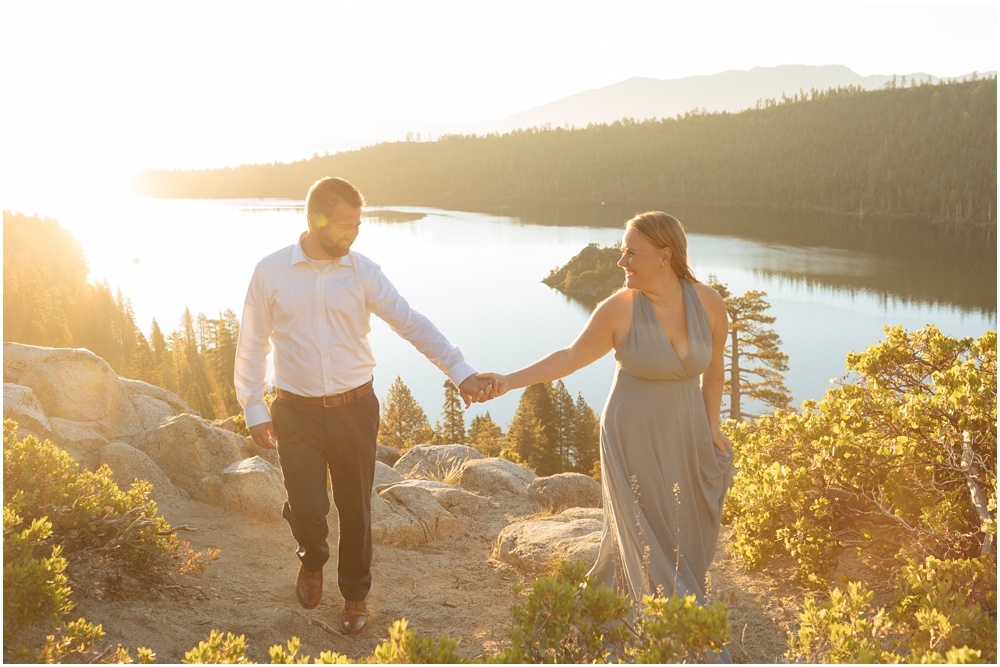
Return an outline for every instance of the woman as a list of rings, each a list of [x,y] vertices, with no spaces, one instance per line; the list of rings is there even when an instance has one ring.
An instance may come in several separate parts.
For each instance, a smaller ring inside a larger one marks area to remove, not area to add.
[[[705,578],[716,548],[723,501],[732,479],[732,443],[720,429],[720,407],[724,381],[723,355],[728,331],[726,307],[718,292],[696,280],[687,263],[687,241],[679,220],[661,212],[646,212],[627,221],[618,264],[625,270],[625,287],[598,305],[581,334],[571,345],[509,375],[483,374],[494,381],[498,396],[513,389],[561,378],[616,350],[617,372],[601,421],[601,463],[605,521],[598,561],[589,573],[600,583],[626,591],[639,604],[644,594],[696,595],[700,604],[706,603]],[[719,657],[728,661],[728,651]]]

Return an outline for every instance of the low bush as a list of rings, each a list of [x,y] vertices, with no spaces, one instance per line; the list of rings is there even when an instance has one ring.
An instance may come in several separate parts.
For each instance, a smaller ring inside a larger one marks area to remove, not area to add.
[[[482,656],[471,662],[501,664],[624,662],[652,663],[675,662],[706,662],[729,641],[730,628],[725,603],[717,602],[708,607],[698,606],[694,596],[665,598],[645,596],[641,610],[634,610],[631,600],[597,583],[586,575],[587,566],[582,563],[562,563],[557,573],[536,578],[527,594],[524,588],[515,585],[515,592],[520,598],[512,611],[511,646],[499,654]],[[433,639],[421,636],[409,629],[406,619],[400,619],[389,628],[390,638],[359,662],[382,664],[433,664],[470,662],[457,653],[458,641],[446,635]],[[212,662],[245,663],[246,640],[244,636],[224,635],[214,629],[208,638],[185,655],[185,663]],[[347,664],[353,662],[339,653],[325,652],[315,659],[299,653],[302,644],[296,636],[284,645],[274,645],[269,650],[272,664],[313,663],[320,664]]]
[[[912,562],[899,571],[896,598],[891,610],[872,606],[873,593],[860,582],[850,582],[845,589],[835,588],[823,602],[806,599],[801,616],[798,634],[791,638],[786,658],[795,662],[845,663],[996,663],[996,563],[991,555],[980,558],[943,561],[930,557],[922,563]]]
[[[180,541],[147,497],[152,485],[138,480],[125,492],[114,483],[106,466],[96,471],[84,471],[68,454],[48,441],[41,442],[33,436],[17,439],[17,423],[5,419],[3,483],[4,508],[4,658],[29,661],[58,662],[72,658],[92,660],[101,657],[123,662],[129,653],[119,646],[97,655],[95,648],[104,635],[103,629],[81,619],[60,627],[61,620],[74,608],[70,581],[73,569],[86,570],[92,580],[94,571],[124,592],[127,578],[142,578],[147,584],[161,582],[174,573],[200,569],[218,552],[195,552],[184,542]],[[139,660],[153,659],[151,651],[139,649]]]
[[[813,588],[825,588],[844,548],[853,548],[896,571],[907,559],[966,558],[992,552],[996,536],[996,351],[996,332],[988,332],[978,340],[946,338],[934,325],[909,333],[898,327],[886,330],[886,340],[846,359],[850,375],[838,387],[832,388],[820,402],[805,401],[800,412],[775,412],[752,423],[728,424],[741,471],[727,499],[725,518],[735,524],[735,552],[751,567],[762,567],[776,557],[790,557],[798,561],[798,582]]]

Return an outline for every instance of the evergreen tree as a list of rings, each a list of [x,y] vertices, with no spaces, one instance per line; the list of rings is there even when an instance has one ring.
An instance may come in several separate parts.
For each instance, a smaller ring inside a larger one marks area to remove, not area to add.
[[[214,328],[204,313],[199,313],[195,321],[195,332],[198,350],[203,351],[209,347],[214,336]]]
[[[191,408],[200,414],[204,419],[209,420],[215,419],[217,415],[215,408],[211,400],[202,383],[194,380],[190,385],[185,397],[185,400]]]
[[[162,386],[188,401],[192,408],[207,417],[236,414],[240,410],[233,383],[236,344],[239,334],[239,322],[233,310],[225,310],[216,320],[199,313],[196,319],[187,308],[181,320],[181,329],[166,337],[154,318],[148,339],[138,329],[130,300],[119,290],[113,290],[107,282],[86,283],[87,267],[78,242],[55,221],[4,212],[4,340],[40,345],[85,347],[104,359],[119,375]]]
[[[587,404],[581,393],[578,395],[575,407],[575,417],[573,427],[573,442],[572,457],[574,461],[574,471],[584,474],[590,474],[599,480],[600,470],[600,421],[593,409]]]
[[[434,434],[423,410],[413,397],[411,392],[398,375],[382,403],[380,427],[377,440],[378,444],[390,446],[403,451],[410,449],[415,445],[427,443],[433,439]]]
[[[161,354],[160,371],[160,375],[162,379],[162,387],[180,396],[180,383],[177,365],[175,361],[173,350],[169,347],[165,347]]]
[[[444,382],[444,402],[442,410],[442,421],[436,429],[436,444],[465,444],[466,438],[464,415],[459,391],[451,380],[447,379]]]
[[[558,463],[558,472],[563,472],[573,469],[572,454],[574,435],[574,427],[576,420],[576,411],[573,399],[566,388],[562,380],[558,380],[552,389],[553,415],[552,423],[554,449]]]
[[[88,269],[79,243],[54,220],[3,211],[3,341],[60,347],[75,344],[72,316],[80,309],[80,302],[83,297]]]
[[[551,383],[538,383],[525,388],[507,434],[507,447],[539,475],[549,475],[559,473],[561,464],[558,448],[558,418],[552,396],[553,391]]]
[[[167,346],[165,338],[155,318],[152,319],[151,332],[149,339],[156,362],[161,364],[163,353]]]
[[[162,374],[160,366],[156,359],[153,351],[146,338],[141,332],[137,332],[137,339],[130,364],[134,379],[140,380],[156,386],[162,386]]]
[[[542,424],[536,413],[536,409],[533,403],[524,397],[530,397],[527,390],[522,395],[520,403],[508,427],[501,456],[539,472],[537,464],[544,446],[545,434]]]
[[[723,296],[730,322],[729,337],[726,348],[726,371],[728,375],[724,387],[724,395],[728,400],[729,417],[738,421],[750,415],[743,410],[742,403],[744,397],[761,402],[775,409],[787,409],[791,402],[791,396],[784,384],[783,372],[788,370],[788,356],[780,351],[781,339],[774,330],[767,326],[774,323],[776,317],[763,314],[771,305],[764,299],[766,293],[759,291],[750,291],[739,297],[732,296],[726,285],[715,282],[714,276],[709,276],[711,286]]]
[[[504,435],[501,427],[492,420],[488,410],[484,415],[475,416],[471,421],[468,432],[468,445],[474,448],[487,457],[499,457],[504,444]]]

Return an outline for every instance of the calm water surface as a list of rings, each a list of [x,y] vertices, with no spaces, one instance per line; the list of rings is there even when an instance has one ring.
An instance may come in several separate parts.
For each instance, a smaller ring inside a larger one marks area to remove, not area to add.
[[[423,215],[405,223],[366,218],[354,249],[376,260],[413,307],[430,317],[477,369],[510,372],[572,341],[588,319],[591,310],[539,282],[550,270],[566,262],[588,243],[610,244],[620,238],[620,229],[532,224],[519,217],[422,208],[391,207],[383,210]],[[892,278],[913,270],[912,261],[858,250],[795,246],[712,234],[690,233],[690,261],[697,276],[703,280],[712,272],[737,295],[752,289],[766,291],[791,368],[785,379],[796,400],[821,397],[831,379],[843,375],[845,354],[880,341],[883,326],[898,324],[910,329],[933,323],[951,336],[976,336],[996,327],[995,292],[978,306],[944,297],[925,298],[893,287]],[[305,225],[300,202],[266,200],[224,201],[164,201],[127,196],[98,202],[73,202],[42,210],[76,235],[90,264],[92,279],[106,279],[131,299],[140,326],[147,332],[154,316],[165,331],[177,327],[184,308],[214,316],[226,307],[240,313],[251,271],[260,258],[295,241]],[[374,377],[380,399],[396,376],[402,376],[433,422],[441,413],[443,375],[375,317],[370,341],[379,364]],[[574,396],[579,391],[598,413],[605,402],[614,368],[611,354],[564,380]],[[504,427],[513,415],[521,392],[514,392],[488,404],[472,407],[466,418],[488,410]],[[936,285],[935,276],[921,276]]]

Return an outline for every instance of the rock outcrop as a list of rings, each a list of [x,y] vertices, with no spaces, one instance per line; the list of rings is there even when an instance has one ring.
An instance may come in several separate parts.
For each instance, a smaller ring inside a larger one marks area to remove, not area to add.
[[[185,402],[171,392],[144,382],[124,378],[120,378],[120,382],[128,393],[140,423],[141,429],[144,432],[156,426],[163,421],[175,415],[190,412],[189,408]]]
[[[102,447],[99,451],[98,465],[108,465],[112,472],[112,478],[122,490],[129,488],[135,479],[149,481],[153,486],[150,497],[158,502],[162,502],[175,499],[178,494],[176,487],[150,457],[143,452],[125,443],[119,442],[114,442]]]
[[[376,461],[375,468],[373,487],[378,488],[390,484],[402,482],[405,478],[391,467],[380,461]]]
[[[159,502],[175,501],[183,496],[224,508],[229,512],[269,522],[280,522],[285,493],[277,452],[258,447],[251,439],[237,434],[233,419],[213,424],[191,413],[187,405],[173,393],[138,381],[118,378],[108,364],[87,350],[46,348],[8,343],[4,345],[4,416],[18,421],[21,433],[50,439],[70,452],[87,469],[107,464],[116,483],[126,489],[138,478],[152,483],[151,497]],[[373,537],[378,544],[410,548],[452,535],[461,529],[467,517],[479,517],[499,507],[489,496],[516,494],[526,499],[535,473],[502,459],[485,459],[479,451],[462,445],[421,445],[401,456],[393,447],[378,447],[372,502]],[[461,485],[443,483],[445,478],[455,482],[461,477]]]
[[[391,467],[400,459],[401,455],[400,451],[394,447],[383,445],[377,445],[377,449],[376,456],[377,460]]]
[[[405,486],[413,486],[427,490],[437,501],[440,505],[452,515],[476,516],[497,506],[488,499],[466,490],[459,486],[442,482],[429,480],[412,479],[402,481],[398,483]],[[379,487],[380,492],[389,487]]]
[[[5,381],[3,391],[3,416],[4,420],[11,419],[18,423],[18,434],[22,438],[30,434],[41,440],[52,438],[51,424],[41,405],[30,388]]]
[[[50,420],[52,427],[52,440],[57,444],[68,450],[77,457],[82,457],[105,446],[108,442],[94,422],[85,422],[62,419],[53,416]]]
[[[493,557],[519,568],[533,572],[541,572],[560,560],[581,561],[591,564],[595,563],[599,548],[603,519],[603,510],[588,508],[571,508],[559,514],[529,519],[510,524],[501,531],[493,550]]]
[[[202,479],[208,476],[219,474],[234,462],[242,460],[246,443],[243,437],[212,426],[198,416],[183,414],[171,418],[136,438],[132,444],[154,460],[174,484],[193,495],[197,493]]]
[[[38,347],[13,343],[4,343],[4,380],[30,388],[48,416],[79,422],[93,422],[105,438],[127,440],[141,432],[142,428],[129,394],[117,375],[105,361],[88,350]]]
[[[235,433],[239,433],[240,427],[236,415],[225,419],[222,419],[211,422],[213,426]]]
[[[527,496],[529,484],[538,476],[529,469],[501,458],[483,458],[468,460],[461,469],[461,486],[470,491],[490,497],[500,494]]]
[[[483,454],[468,446],[451,444],[453,445],[417,445],[405,453],[393,466],[396,471],[408,478],[427,479],[441,481],[450,473],[457,473],[467,461],[483,459]]]
[[[602,492],[600,483],[589,476],[577,473],[568,472],[545,477],[538,477],[531,481],[528,488],[528,496],[556,513],[572,507],[599,508],[602,504]]]
[[[444,509],[430,492],[419,487],[396,484],[380,493],[373,491],[372,498],[372,525],[373,541],[377,544],[396,547],[415,547],[453,534],[461,528],[459,520]]]
[[[285,493],[281,473],[260,457],[252,457],[229,465],[221,474],[220,505],[228,511],[261,520],[275,523],[282,521],[282,507],[285,500]]]

